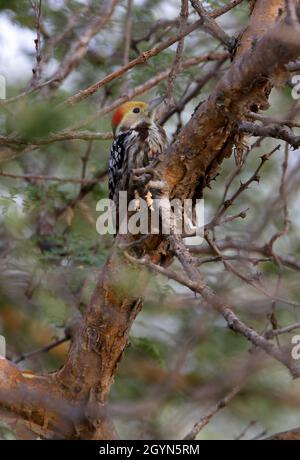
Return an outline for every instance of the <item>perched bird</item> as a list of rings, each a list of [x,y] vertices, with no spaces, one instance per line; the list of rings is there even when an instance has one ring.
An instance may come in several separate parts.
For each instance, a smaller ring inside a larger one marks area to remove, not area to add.
[[[128,191],[128,199],[133,199],[138,192],[136,183],[134,179],[134,171],[148,166],[149,162],[165,150],[168,142],[166,134],[163,128],[156,123],[155,118],[157,114],[157,110],[162,101],[162,98],[157,98],[148,104],[140,101],[133,101],[125,103],[118,108],[114,113],[112,119],[112,126],[114,134],[114,140],[110,151],[109,166],[109,196],[115,203],[118,208],[119,191]]]

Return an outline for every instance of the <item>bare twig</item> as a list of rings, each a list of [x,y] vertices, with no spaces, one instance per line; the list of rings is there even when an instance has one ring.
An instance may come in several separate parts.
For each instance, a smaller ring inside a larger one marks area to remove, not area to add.
[[[285,67],[291,72],[299,71],[300,69],[300,61],[298,61],[300,60],[296,61],[290,63]]]
[[[223,6],[224,7],[217,8],[211,12],[209,14],[210,17],[215,18],[220,16],[228,12],[232,9],[244,1],[242,0],[230,0],[227,5]]]
[[[275,434],[266,438],[263,439],[265,440],[290,440],[288,441],[296,440],[300,440],[300,427],[298,428]]]
[[[99,14],[88,24],[78,40],[73,44],[51,79],[53,81],[52,86],[56,88],[76,67],[86,54],[89,43],[94,36],[107,25],[119,1],[120,0],[106,0],[99,10]]]
[[[67,19],[67,23],[63,28],[61,32],[54,35],[50,37],[47,41],[45,49],[43,51],[42,62],[43,64],[48,62],[52,54],[55,47],[64,41],[69,34],[74,30],[79,23],[81,19],[84,15],[88,13],[89,7],[84,5],[80,10],[74,13]]]
[[[129,56],[131,43],[132,31],[132,15],[133,1],[135,0],[127,0],[127,6],[126,21],[124,39],[124,49],[123,64],[124,66],[128,64],[129,62]],[[128,86],[128,75],[125,75],[124,88],[125,92]]]
[[[113,133],[111,132],[99,133],[101,132],[83,131],[70,131],[66,130],[66,131],[59,132],[54,134],[50,134],[49,137],[43,138],[34,138],[29,141],[24,139],[12,136],[0,136],[0,144],[9,144],[28,145],[35,146],[42,145],[46,145],[55,142],[70,140],[83,140],[87,141],[96,140],[108,140],[113,138]]]
[[[184,30],[168,39],[160,44],[141,54],[136,58],[128,63],[128,64],[106,76],[101,80],[85,89],[72,96],[65,101],[65,105],[72,105],[92,95],[102,87],[108,83],[121,76],[129,70],[138,65],[143,64],[150,59],[191,33],[203,24],[203,19],[201,19],[187,26]],[[238,4],[236,1],[230,5],[229,9],[220,9],[215,12],[211,12],[210,17],[215,18],[225,13]]]
[[[70,340],[70,338],[66,336],[61,339],[56,340],[44,347],[39,348],[30,352],[26,353],[23,354],[14,360],[14,363],[17,364],[23,361],[31,358],[43,353],[46,353],[53,349]]]
[[[261,156],[261,160],[259,165],[254,172],[247,181],[243,183],[241,182],[240,186],[237,191],[233,194],[231,198],[227,199],[225,194],[223,201],[216,214],[211,221],[206,227],[210,229],[219,224],[220,219],[230,206],[232,206],[235,201],[244,191],[248,189],[251,183],[255,182],[259,182],[260,177],[259,174],[260,171],[266,162],[275,152],[279,150],[280,146],[281,145],[277,145],[273,150],[266,154]]]
[[[32,88],[36,88],[38,85],[42,75],[42,68],[41,63],[42,59],[41,52],[41,14],[42,0],[38,0],[38,2],[30,1],[35,14],[35,23],[36,27],[37,35],[34,41],[35,45],[36,55],[36,66],[32,70],[33,76],[29,86]]]
[[[274,337],[292,332],[296,330],[300,329],[300,323],[296,323],[285,327],[277,329],[271,329],[267,331],[266,331],[265,335],[268,339],[272,339]]]
[[[257,423],[256,421],[252,421],[250,422],[249,422],[247,426],[241,431],[239,435],[235,437],[235,440],[239,440],[243,439],[249,429],[256,425]]]
[[[273,117],[264,115],[257,113],[251,112],[247,112],[247,117],[252,119],[255,120],[261,121],[264,125],[268,124],[285,125],[291,128],[294,127],[300,127],[300,124],[293,121],[294,120],[288,119],[280,119]]]
[[[236,269],[228,260],[224,258],[222,253],[217,246],[216,243],[211,240],[207,234],[205,238],[209,245],[213,250],[216,255],[220,257],[222,261],[225,268],[230,272],[250,286],[274,302],[279,301],[288,305],[296,307],[300,307],[300,303],[295,301],[278,297],[268,291],[260,282],[256,282],[256,280],[243,274],[240,270]]]
[[[271,260],[273,260],[274,253],[270,253],[270,250],[268,244],[262,245],[255,243],[251,241],[245,241],[238,239],[226,238],[225,240],[217,241],[216,243],[219,249],[223,251],[230,250],[244,251],[252,253],[262,254]],[[297,260],[297,258],[291,255],[285,256],[276,253],[276,258],[279,259],[281,264],[296,270],[300,270],[300,261]],[[212,249],[204,246],[198,247],[196,246],[190,249],[195,254],[210,254],[215,252]]]
[[[210,410],[208,414],[203,417],[195,424],[193,428],[184,438],[184,440],[195,440],[197,436],[204,427],[208,425],[214,416],[228,405],[237,395],[241,389],[241,385],[236,385],[230,393],[221,400]]]
[[[273,345],[264,337],[260,335],[253,329],[247,326],[222,299],[215,294],[212,290],[202,279],[197,268],[197,261],[193,260],[185,246],[177,238],[178,249],[174,248],[176,254],[183,266],[188,276],[186,277],[177,272],[176,273],[168,269],[158,266],[146,258],[138,259],[125,252],[124,256],[134,264],[147,266],[155,272],[159,273],[178,282],[182,285],[189,287],[192,291],[197,292],[217,311],[224,317],[230,329],[241,334],[255,346],[261,349],[287,367],[295,378],[300,376],[300,369],[296,364],[289,354],[284,352]]]
[[[167,108],[173,105],[173,94],[177,75],[181,72],[181,63],[184,46],[184,37],[178,41],[174,62],[168,77],[167,94]],[[189,6],[188,0],[181,0],[181,7],[179,23],[179,31],[182,32],[186,26],[188,21],[189,9],[188,4]]]
[[[180,100],[177,101],[174,106],[169,109],[162,117],[160,121],[162,125],[168,121],[175,113],[180,114],[184,109],[189,102],[199,95],[204,86],[213,78],[217,77],[219,71],[225,60],[223,61],[221,60],[218,62],[210,69],[204,75],[200,74],[200,76],[194,79],[192,87],[184,93]]]
[[[64,103],[64,105],[72,105],[81,101],[97,92],[100,88],[126,73],[129,70],[148,61],[151,58],[157,55],[164,50],[168,48],[173,44],[185,37],[195,30],[201,25],[201,21],[196,21],[196,22],[188,26],[182,31],[178,34],[174,35],[165,41],[149,50],[144,52],[124,66],[108,75],[96,83],[68,98]]]
[[[277,232],[271,239],[269,243],[270,250],[272,250],[275,243],[278,239],[287,234],[289,227],[290,223],[289,218],[287,198],[286,184],[286,180],[289,158],[289,146],[286,142],[285,150],[284,159],[282,166],[282,173],[280,187],[280,197],[282,201],[283,205],[283,213],[284,225],[282,230]]]
[[[63,182],[63,183],[67,182],[77,184],[84,184],[82,185],[93,184],[99,182],[99,179],[86,179],[62,178],[54,176],[38,175],[27,174],[21,175],[7,173],[0,171],[0,175],[1,177],[5,177],[13,179],[18,179],[26,181],[46,181]]]
[[[113,111],[123,103],[136,97],[147,92],[156,86],[162,81],[167,78],[169,74],[171,69],[168,69],[161,72],[155,76],[151,78],[144,83],[135,87],[135,88],[129,90],[126,95],[122,96],[116,100],[112,103],[98,111],[94,114],[87,117],[82,121],[77,123],[68,129],[73,131],[80,129],[92,123],[100,117],[105,115]],[[188,59],[182,63],[182,71],[190,67],[198,64],[202,62],[215,61],[224,61],[229,57],[229,53],[221,53],[211,52],[198,57]],[[210,72],[210,77],[212,74]]]

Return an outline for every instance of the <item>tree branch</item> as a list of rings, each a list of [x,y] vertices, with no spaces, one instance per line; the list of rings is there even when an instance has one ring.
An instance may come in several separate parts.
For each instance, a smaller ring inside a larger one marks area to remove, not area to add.
[[[239,126],[239,130],[245,133],[253,135],[251,136],[264,137],[270,137],[283,140],[287,142],[291,145],[296,149],[300,146],[300,136],[294,135],[290,128],[284,127],[278,125],[274,126],[260,126],[254,123],[243,121]]]
[[[279,433],[273,435],[267,438],[264,438],[264,440],[278,440],[289,441],[300,440],[300,428],[295,428],[297,429],[294,429]]]
[[[116,71],[105,77],[101,80],[67,99],[67,101],[63,104],[72,105],[92,95],[102,87],[108,83],[121,76],[129,70],[138,65],[143,64],[153,57],[157,55],[164,50],[168,48],[173,44],[181,40],[203,24],[203,18],[186,27],[182,31],[149,50],[144,52],[124,66]],[[210,13],[210,18],[215,18],[230,10],[240,2],[232,2],[228,7],[219,9]]]
[[[102,30],[108,23],[119,1],[120,0],[105,0],[104,4],[102,5],[98,15],[88,24],[78,40],[73,44],[58,68],[54,74],[50,79],[52,81],[51,86],[56,88],[76,67],[86,54],[87,52],[88,46],[92,38]]]

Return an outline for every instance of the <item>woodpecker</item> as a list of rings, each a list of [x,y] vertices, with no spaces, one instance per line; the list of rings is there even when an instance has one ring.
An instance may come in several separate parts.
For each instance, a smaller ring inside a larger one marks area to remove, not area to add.
[[[120,191],[128,191],[128,199],[132,199],[137,192],[135,182],[133,178],[133,170],[141,168],[147,167],[151,160],[164,151],[168,143],[166,134],[163,128],[155,122],[156,109],[161,102],[163,98],[157,98],[148,104],[140,101],[131,101],[123,104],[115,111],[112,117],[112,126],[114,134],[114,140],[110,151],[109,166],[109,196],[115,203],[118,209],[118,200]]]

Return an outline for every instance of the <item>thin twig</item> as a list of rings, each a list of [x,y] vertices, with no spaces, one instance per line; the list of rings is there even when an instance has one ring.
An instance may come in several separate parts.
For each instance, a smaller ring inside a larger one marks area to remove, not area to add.
[[[83,100],[92,95],[99,90],[99,89],[117,78],[118,78],[133,68],[146,62],[151,58],[157,55],[164,50],[168,48],[179,40],[188,35],[195,30],[201,25],[201,20],[200,20],[188,26],[182,31],[174,35],[165,41],[142,53],[139,56],[117,70],[108,75],[96,83],[68,98],[63,104],[70,106]]]
[[[39,348],[30,352],[26,353],[23,354],[14,360],[14,363],[17,364],[25,360],[36,356],[43,353],[46,353],[64,343],[70,340],[70,338],[66,336],[61,339],[56,340],[45,347]]]
[[[84,16],[88,14],[89,8],[87,4],[67,18],[67,23],[60,32],[50,37],[47,41],[45,49],[43,50],[42,63],[45,64],[48,62],[52,55],[55,48],[66,39],[69,34],[74,30]]]
[[[176,281],[182,285],[188,287],[193,291],[199,293],[207,302],[210,305],[224,317],[230,329],[241,334],[256,347],[260,348],[277,360],[290,370],[291,374],[295,377],[300,377],[300,369],[287,352],[287,354],[273,345],[264,337],[259,334],[253,329],[247,326],[234,312],[223,299],[216,295],[213,291],[202,279],[197,269],[197,261],[193,261],[193,258],[188,254],[183,242],[179,250],[175,249],[176,254],[182,264],[183,264],[188,276],[184,276],[178,273],[157,265],[146,258],[138,259],[125,252],[124,255],[132,263],[148,267],[152,270]]]
[[[235,440],[239,440],[243,439],[249,429],[255,426],[258,423],[255,421],[251,421],[240,433],[239,435],[235,437]]]
[[[291,129],[287,128],[277,125],[270,125],[260,126],[254,123],[249,122],[245,121],[239,125],[239,131],[250,134],[254,136],[266,138],[264,137],[271,137],[277,139],[281,139],[287,142],[296,149],[300,146],[300,136],[294,135]]]
[[[125,25],[124,44],[124,49],[123,64],[124,66],[128,64],[129,62],[130,44],[131,46],[132,28],[133,23],[132,19],[133,1],[134,0],[127,0],[127,4],[126,21]],[[123,87],[123,89],[125,92],[128,87],[129,82],[127,73],[126,75],[125,73],[125,79]]]
[[[70,140],[83,140],[87,141],[96,140],[109,140],[113,138],[113,132],[108,132],[100,133],[102,132],[82,131],[72,131],[66,130],[54,134],[50,134],[47,138],[34,138],[29,141],[24,139],[13,136],[0,136],[0,144],[12,144],[34,146],[42,145],[46,145],[55,142]]]
[[[300,302],[290,300],[275,296],[266,289],[261,283],[257,283],[253,277],[249,277],[241,273],[241,271],[235,268],[228,260],[224,258],[222,253],[217,246],[214,241],[211,240],[207,234],[205,238],[207,242],[212,249],[215,254],[221,258],[224,266],[228,271],[232,273],[238,278],[265,296],[273,301],[278,301],[294,307],[300,307]]]
[[[220,16],[228,12],[244,1],[242,0],[231,0],[228,4],[222,7],[218,8],[217,8],[211,12],[209,14],[210,17],[215,18]]]
[[[84,179],[62,178],[54,176],[40,175],[35,175],[29,174],[19,175],[15,174],[7,173],[0,171],[0,175],[1,177],[5,177],[13,179],[18,179],[26,181],[44,181],[67,182],[77,184],[81,184],[85,185],[90,184],[94,184],[98,182],[100,180],[96,179]]]
[[[280,187],[280,197],[282,201],[283,205],[283,213],[284,225],[282,230],[277,232],[271,239],[269,243],[270,248],[272,251],[273,246],[278,239],[287,234],[289,229],[290,223],[288,210],[287,195],[286,184],[286,180],[289,158],[289,146],[287,142],[285,148],[284,160],[282,166],[282,173]]]
[[[147,92],[156,86],[162,81],[167,78],[170,72],[170,68],[161,72],[155,76],[151,78],[144,83],[135,87],[135,88],[129,90],[126,95],[122,96],[114,101],[113,103],[106,106],[101,109],[94,114],[87,117],[84,120],[77,123],[70,128],[67,128],[74,131],[82,128],[92,123],[101,117],[111,112],[124,103],[138,96]],[[202,62],[214,61],[214,60],[222,62],[226,60],[230,55],[227,53],[218,53],[215,52],[211,53],[207,53],[201,56],[194,58],[188,59],[182,63],[182,71],[190,67],[198,64]],[[212,73],[208,76],[211,77]],[[194,95],[190,96],[194,98]],[[202,86],[204,84],[201,82]]]
[[[205,426],[207,426],[215,415],[227,406],[237,395],[241,390],[241,385],[236,385],[230,393],[221,400],[210,410],[208,414],[203,417],[195,424],[193,428],[184,438],[184,440],[195,440],[197,436]]]
[[[143,64],[150,59],[191,33],[203,24],[203,18],[189,25],[176,35],[174,35],[165,41],[142,53],[136,58],[131,61],[126,65],[108,75],[101,80],[85,89],[70,97],[64,102],[64,105],[72,105],[79,102],[93,94],[106,84],[121,76],[125,73],[138,65]],[[219,9],[215,12],[210,13],[210,18],[215,18],[221,15],[238,4],[236,1],[234,4],[231,4],[229,9]]]
[[[73,43],[70,49],[51,78],[53,81],[52,86],[57,88],[76,67],[87,52],[88,46],[93,37],[105,27],[109,21],[119,1],[120,0],[106,0],[100,8],[98,15],[89,22],[77,41]]]
[[[261,254],[269,258],[269,260],[273,260],[274,253],[271,253],[267,244],[262,245],[248,241],[241,240],[230,238],[226,238],[225,240],[217,241],[215,242],[219,249],[223,251],[229,250],[244,251],[248,252],[253,253]],[[300,261],[297,260],[297,258],[291,255],[283,256],[277,253],[276,254],[276,258],[279,259],[281,264],[296,270],[300,270]],[[199,247],[195,246],[190,249],[194,254],[213,254],[216,252],[211,248],[203,245]]]
[[[285,125],[291,128],[296,127],[300,128],[300,124],[293,121],[294,120],[286,119],[279,119],[274,117],[262,115],[262,114],[251,112],[247,112],[247,117],[252,119],[255,120],[261,121],[264,125],[268,124]]]
[[[167,92],[167,108],[169,109],[173,104],[173,96],[176,79],[177,75],[181,72],[181,64],[184,46],[184,37],[178,41],[174,62],[168,77]],[[187,24],[189,12],[189,5],[188,0],[181,0],[181,8],[179,20],[179,31],[182,32]]]
[[[39,2],[30,1],[35,14],[35,23],[36,27],[37,35],[34,41],[35,45],[36,55],[36,65],[32,70],[33,76],[29,86],[32,88],[36,88],[40,81],[42,74],[42,68],[41,63],[42,59],[41,52],[41,12],[42,0],[37,1]]]
[[[244,191],[248,189],[252,182],[259,182],[260,176],[259,178],[259,173],[262,168],[266,162],[275,152],[279,150],[280,145],[278,145],[268,153],[261,156],[261,160],[259,165],[254,172],[246,182],[241,182],[240,186],[237,190],[231,197],[232,198],[226,199],[227,192],[225,195],[224,193],[223,201],[220,206],[216,214],[208,225],[207,223],[207,228],[211,229],[217,225],[219,225],[220,219],[230,206],[231,207],[236,200]]]

